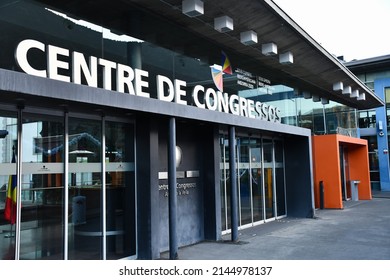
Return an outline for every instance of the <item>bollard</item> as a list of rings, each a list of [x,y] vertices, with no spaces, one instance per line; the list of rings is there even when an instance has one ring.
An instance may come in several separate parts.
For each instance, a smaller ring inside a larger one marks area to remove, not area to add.
[[[319,185],[320,195],[320,209],[324,209],[324,186],[323,181],[320,181]]]

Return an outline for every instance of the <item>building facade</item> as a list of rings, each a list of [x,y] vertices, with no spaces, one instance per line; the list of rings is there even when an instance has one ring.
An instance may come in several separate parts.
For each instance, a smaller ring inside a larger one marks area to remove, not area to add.
[[[230,233],[232,241],[237,241],[237,230],[288,216],[313,218],[319,194],[317,187],[320,180],[339,199],[348,199],[347,192],[341,197],[342,183],[326,181],[335,174],[314,174],[315,159],[312,150],[312,135],[344,134],[344,138],[331,146],[366,147],[366,142],[356,142],[357,110],[375,108],[384,104],[377,96],[307,34],[272,1],[250,1],[245,5],[232,1],[144,1],[20,1],[0,0],[0,49],[0,146],[1,152],[0,259],[158,259],[161,252],[169,250],[171,259],[177,258],[178,247],[206,240],[220,240],[223,234]],[[333,205],[330,197],[325,197],[328,207],[341,208],[340,204]],[[339,167],[347,157],[341,159],[337,148],[336,163]],[[362,182],[364,191],[369,184],[363,177]],[[368,191],[361,199],[371,199]],[[356,161],[351,154],[349,167]]]
[[[390,177],[389,156],[388,152],[389,146],[388,130],[389,126],[389,118],[390,114],[389,110],[390,94],[390,56],[383,56],[360,60],[356,60],[345,63],[348,68],[371,89],[374,91],[377,96],[384,100],[386,104],[377,108],[370,110],[363,110],[359,112],[359,125],[361,138],[366,139],[369,144],[370,172],[372,188],[373,190],[390,191]]]

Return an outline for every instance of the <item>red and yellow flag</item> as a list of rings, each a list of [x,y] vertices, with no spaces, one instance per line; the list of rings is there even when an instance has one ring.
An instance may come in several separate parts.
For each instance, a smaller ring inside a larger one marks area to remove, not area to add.
[[[16,195],[17,188],[16,175],[11,175],[10,174],[8,183],[7,194],[5,203],[4,216],[6,220],[10,221],[11,224],[15,224],[16,220],[16,209],[17,193]],[[16,163],[15,156],[15,152],[13,152],[12,163]]]

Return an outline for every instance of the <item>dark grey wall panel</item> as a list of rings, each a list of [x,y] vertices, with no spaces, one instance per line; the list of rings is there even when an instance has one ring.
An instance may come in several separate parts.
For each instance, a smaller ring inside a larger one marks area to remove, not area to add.
[[[182,160],[180,164],[177,168],[177,182],[178,186],[177,193],[177,226],[178,246],[193,244],[204,239],[204,224],[203,179],[203,170],[202,165],[204,154],[201,138],[210,136],[199,128],[196,124],[177,122],[177,134],[176,145],[182,149]],[[168,205],[168,198],[166,195],[167,190],[160,190],[159,210],[160,218],[159,222],[160,226],[160,243],[161,251],[166,251],[169,247],[169,228]],[[159,145],[159,172],[167,172],[167,142],[168,122],[160,122]],[[186,176],[188,171],[198,171],[199,176],[191,177]],[[167,179],[160,179],[158,185],[167,185]],[[187,189],[183,186],[194,186]]]
[[[287,215],[295,217],[312,217],[314,213],[313,196],[313,190],[311,146],[310,138],[304,137],[292,136],[290,137],[286,137],[285,141],[285,156],[286,188],[287,210]]]

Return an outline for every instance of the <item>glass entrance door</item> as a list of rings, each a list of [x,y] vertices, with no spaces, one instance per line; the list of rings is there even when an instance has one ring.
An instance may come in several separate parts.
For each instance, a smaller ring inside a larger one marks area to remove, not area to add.
[[[105,121],[105,143],[106,149],[105,154],[106,190],[106,259],[117,259],[135,255],[136,253],[136,237],[135,230],[136,226],[135,209],[135,167],[134,160],[135,156],[134,145],[134,125],[129,123],[125,123],[110,121]]]
[[[237,163],[237,178],[239,217],[239,226],[245,227],[257,224],[263,222],[268,219],[274,219],[278,216],[286,216],[284,168],[283,143],[281,140],[277,140],[261,138],[238,137],[236,141],[237,145],[236,149],[237,153],[236,157]],[[221,170],[221,218],[223,232],[227,232],[230,228],[230,191],[229,172],[233,172],[229,168],[228,154],[229,144],[225,136],[221,136],[221,162],[220,166]]]
[[[63,158],[64,146],[64,133],[63,118],[51,116],[40,116],[24,114],[22,128],[22,155],[21,206],[20,259],[63,259],[63,233],[64,217],[63,212],[64,200],[63,193],[64,189],[63,184],[63,178],[64,162]]]
[[[264,199],[263,191],[262,160],[262,156],[260,139],[253,139],[250,150],[250,159],[251,181],[252,196],[253,206],[253,222],[255,223],[264,220],[263,207]]]
[[[275,171],[276,199],[276,204],[277,208],[276,212],[278,217],[287,215],[286,210],[285,184],[284,167],[284,154],[283,141],[279,140],[275,140],[274,142],[275,158]]]
[[[52,115],[19,110],[18,114],[0,111],[0,259],[21,259],[25,260],[36,259],[81,259],[85,260],[130,258],[136,256],[136,209],[134,124],[125,119],[119,119],[107,117],[75,118],[61,112],[48,112]]]
[[[239,192],[238,191],[239,200],[239,212],[240,226],[252,223],[252,201],[251,178],[250,160],[249,159],[250,155],[249,142],[249,138],[242,138],[237,140],[237,147],[238,169],[238,186]]]
[[[90,120],[69,117],[68,127],[69,139],[68,145],[69,155],[69,172],[68,176],[69,184],[68,190],[69,204],[69,213],[68,220],[69,230],[68,234],[69,244],[69,259],[90,259],[88,260],[102,259],[102,191],[102,154],[101,150],[102,142],[102,126],[101,121],[95,120]]]
[[[10,260],[15,259],[15,247],[16,211],[16,157],[15,150],[17,146],[17,118],[16,113],[0,112],[0,151],[1,149],[0,158],[0,260]]]
[[[263,139],[263,143],[264,165],[264,187],[265,209],[265,219],[275,218],[275,207],[274,184],[274,163],[273,144],[272,139]]]

